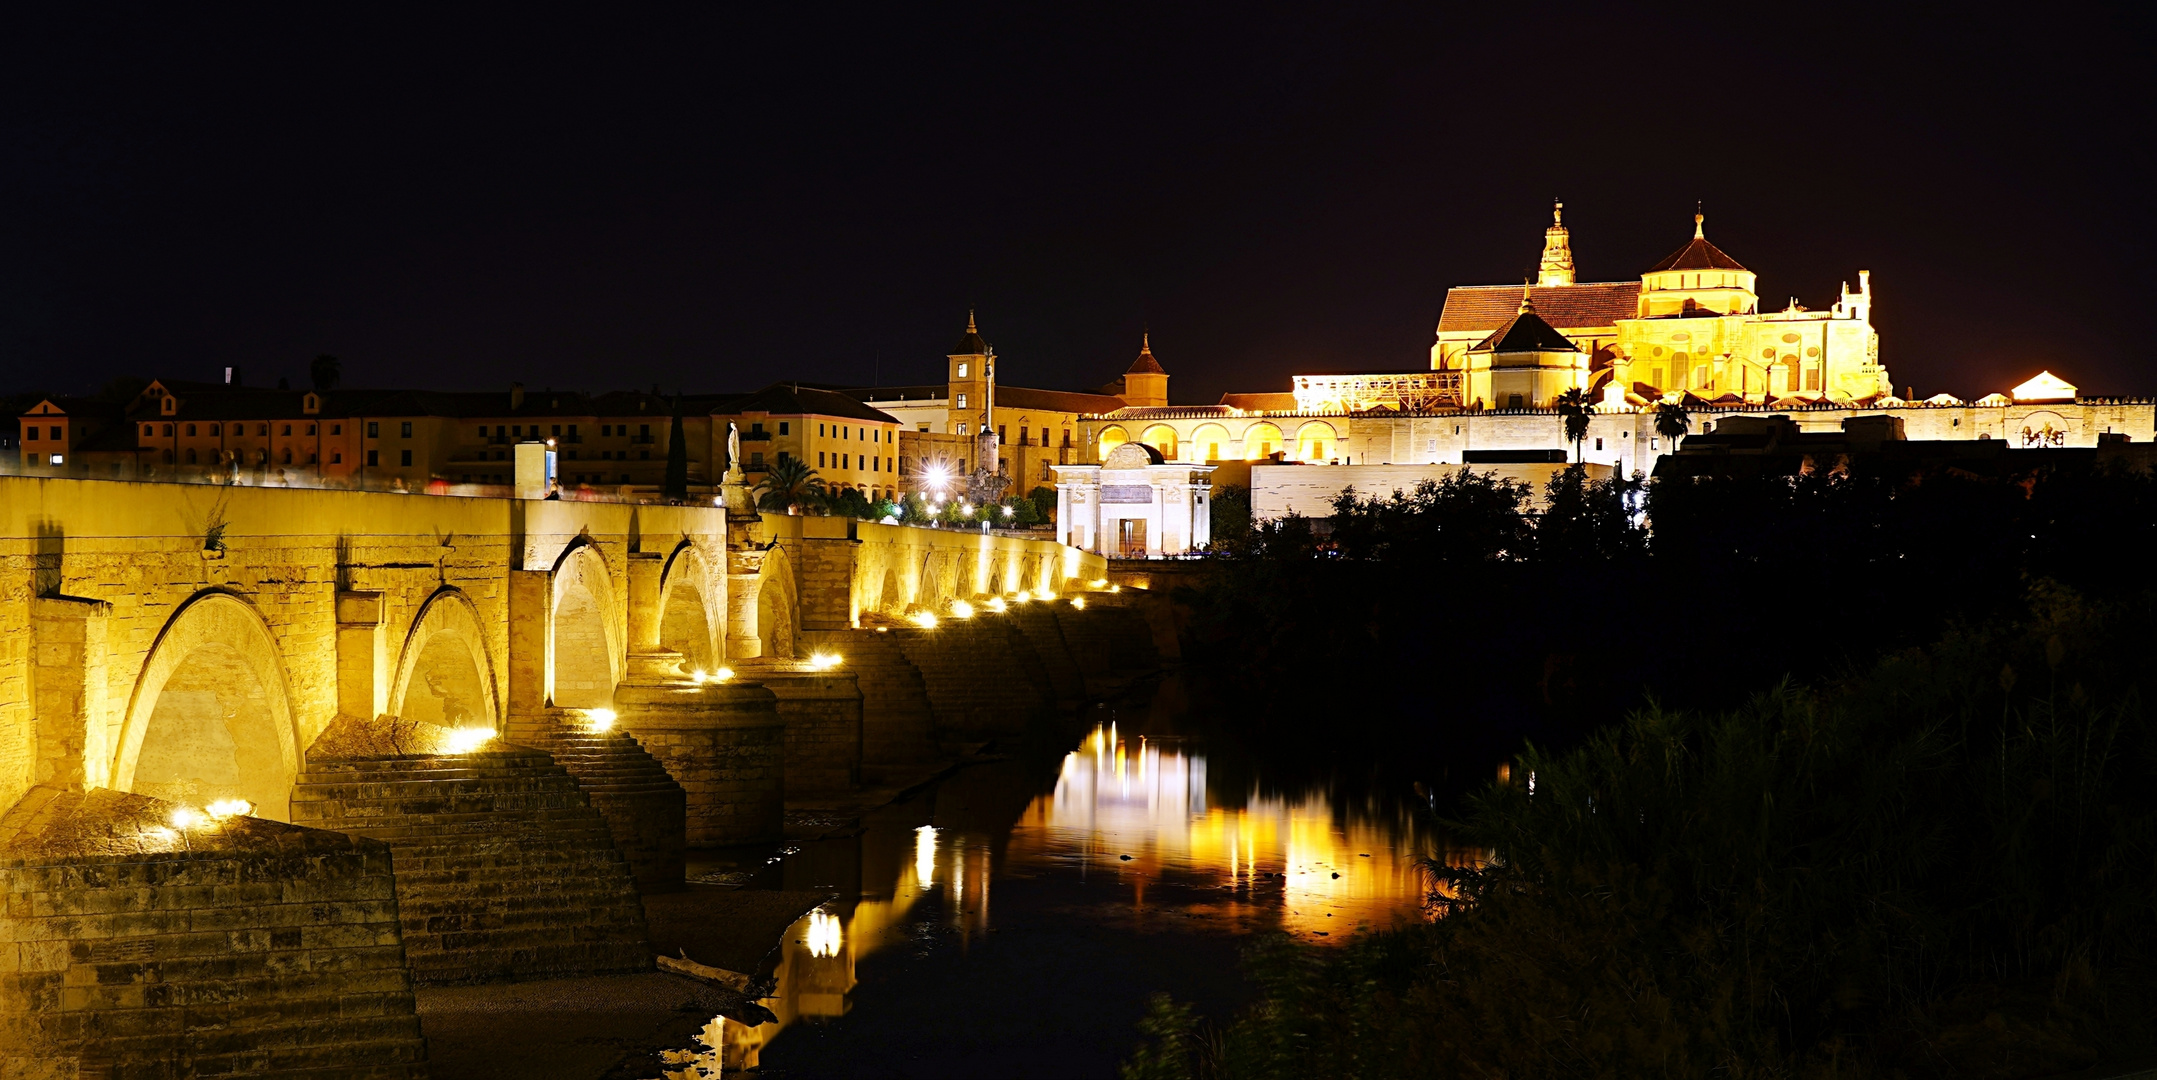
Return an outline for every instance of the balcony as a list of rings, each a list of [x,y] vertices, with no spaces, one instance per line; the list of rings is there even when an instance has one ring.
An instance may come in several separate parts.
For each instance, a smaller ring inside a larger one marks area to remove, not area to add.
[[[651,435],[637,435],[629,438],[629,442],[633,445],[650,445],[654,443],[656,437]]]

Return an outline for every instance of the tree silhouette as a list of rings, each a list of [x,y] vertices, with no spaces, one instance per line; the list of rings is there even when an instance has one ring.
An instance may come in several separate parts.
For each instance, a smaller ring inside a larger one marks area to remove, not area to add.
[[[315,390],[321,393],[326,393],[336,388],[341,382],[341,360],[334,355],[320,354],[310,363],[310,378]]]
[[[776,462],[756,487],[761,492],[757,504],[759,510],[786,514],[821,513],[827,507],[830,496],[825,481],[801,459],[789,457]]]
[[[1665,398],[1656,406],[1655,430],[1659,435],[1671,441],[1671,450],[1676,451],[1680,439],[1689,433],[1690,416],[1681,401]]]
[[[1575,464],[1582,460],[1582,447],[1589,428],[1592,400],[1583,389],[1576,387],[1568,390],[1556,399],[1557,408],[1563,418],[1565,438],[1575,446]]]

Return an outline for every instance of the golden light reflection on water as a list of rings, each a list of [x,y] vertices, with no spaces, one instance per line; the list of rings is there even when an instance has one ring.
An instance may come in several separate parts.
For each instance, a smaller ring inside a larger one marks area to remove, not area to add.
[[[833,902],[801,918],[783,939],[770,1008],[777,1021],[753,1027],[719,1017],[699,1036],[708,1049],[698,1059],[731,1071],[758,1068],[762,1048],[795,1021],[837,1018],[849,1012],[857,962],[885,948],[920,947],[923,933],[964,948],[989,931],[992,871],[1034,877],[1053,870],[1107,876],[1129,887],[1127,913],[1142,918],[1161,908],[1196,917],[1177,926],[1232,933],[1281,928],[1309,942],[1341,941],[1360,926],[1378,928],[1425,916],[1423,901],[1430,882],[1418,859],[1430,848],[1425,825],[1407,809],[1337,805],[1326,788],[1286,796],[1227,790],[1209,782],[1206,756],[1176,744],[1142,738],[1126,741],[1110,724],[1095,729],[1062,763],[1053,790],[1034,798],[1011,827],[1003,853],[992,861],[992,836],[932,825],[863,837],[862,866],[887,866],[890,884],[863,879],[859,899]],[[932,927],[915,914],[922,901],[933,895],[942,900]],[[1158,895],[1164,885],[1176,888],[1173,906]],[[667,1073],[692,1080],[703,1073]]]
[[[1223,898],[1197,908],[1234,916],[1263,927],[1278,903],[1278,927],[1300,935],[1338,937],[1360,925],[1378,927],[1421,917],[1429,880],[1421,865],[1417,823],[1376,809],[1341,812],[1322,789],[1293,798],[1222,790],[1208,782],[1205,756],[1159,741],[1122,739],[1113,726],[1105,726],[1065,759],[1054,791],[1035,799],[1014,829],[1006,860],[1110,869],[1134,886],[1134,906],[1144,907],[1146,885],[1164,880],[1220,889]]]

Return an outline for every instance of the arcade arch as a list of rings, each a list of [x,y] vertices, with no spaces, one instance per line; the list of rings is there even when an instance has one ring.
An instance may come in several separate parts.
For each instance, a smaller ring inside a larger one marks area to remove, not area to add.
[[[1112,424],[1102,428],[1097,437],[1097,447],[1099,456],[1104,459],[1112,450],[1131,440],[1128,431],[1121,426]]]
[[[1246,426],[1242,437],[1245,459],[1249,461],[1262,461],[1284,447],[1283,434],[1278,426],[1269,422],[1262,421]]]
[[[256,816],[284,821],[290,818],[290,795],[298,764],[298,735],[279,651],[267,626],[252,605],[230,593],[215,591],[198,594],[182,605],[159,634],[130,699],[110,775],[114,788],[198,807],[219,799],[242,798],[254,804]]]
[[[1329,449],[1338,453],[1338,438],[1334,428],[1328,423],[1321,421],[1310,421],[1301,426],[1297,433],[1297,460],[1314,463],[1326,461]]]
[[[1178,447],[1177,434],[1174,428],[1165,424],[1157,424],[1147,427],[1142,434],[1140,441],[1158,450],[1164,459],[1176,460]]]
[[[1216,423],[1205,423],[1195,429],[1190,440],[1191,452],[1196,460],[1202,462],[1212,462],[1222,460],[1222,449],[1230,442],[1226,427]]]
[[[444,587],[429,598],[406,638],[391,689],[388,711],[402,718],[448,727],[497,727],[499,711],[493,673],[478,612],[468,597],[457,588]]]

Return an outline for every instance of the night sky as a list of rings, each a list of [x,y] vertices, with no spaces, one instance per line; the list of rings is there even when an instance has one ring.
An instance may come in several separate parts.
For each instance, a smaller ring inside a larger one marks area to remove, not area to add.
[[[1090,388],[1122,372],[1147,325],[1178,402],[1212,402],[1224,390],[1282,390],[1294,370],[1422,366],[1447,285],[1518,281],[1533,268],[1552,196],[1564,198],[1582,280],[1630,279],[1689,237],[1695,200],[1705,201],[1709,237],[1759,275],[1763,306],[1831,304],[1838,284],[1872,269],[1884,357],[1899,387],[1976,397],[2049,367],[2092,393],[2157,393],[2157,376],[2137,339],[2150,321],[2151,34],[2132,12],[2025,5],[2004,16],[1772,5],[1699,7],[1711,20],[1521,5],[1400,7],[818,6],[729,4],[671,13],[368,12],[354,4],[236,10],[167,5],[33,25],[15,8],[0,37],[0,388],[82,392],[119,373],[201,379],[236,363],[252,384],[301,383],[315,353],[343,356],[348,385],[746,390],[773,381],[932,381],[973,305],[1013,384]]]

